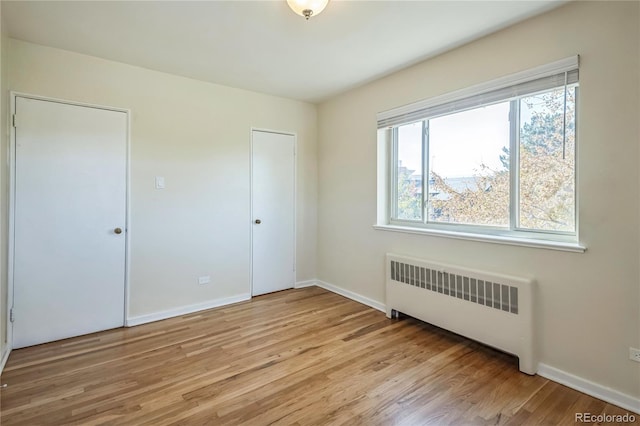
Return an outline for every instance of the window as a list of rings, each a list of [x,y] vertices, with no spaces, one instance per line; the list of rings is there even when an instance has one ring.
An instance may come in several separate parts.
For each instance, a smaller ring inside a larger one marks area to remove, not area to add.
[[[578,92],[577,56],[489,83],[482,86],[379,114],[379,128],[386,145],[388,189],[386,224],[404,227],[501,236],[516,238],[577,243],[576,214],[576,107]]]

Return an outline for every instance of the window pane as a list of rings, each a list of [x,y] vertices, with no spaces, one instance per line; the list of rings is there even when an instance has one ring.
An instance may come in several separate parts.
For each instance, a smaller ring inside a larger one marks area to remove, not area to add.
[[[575,232],[575,100],[576,88],[572,87],[567,91],[566,114],[566,124],[564,120],[564,88],[520,99],[520,172],[519,176],[520,186],[520,203],[519,222],[521,228]],[[566,126],[566,138],[564,131]]]
[[[508,151],[510,132],[509,120],[510,102],[504,102],[499,104],[478,108],[429,120],[429,202],[428,217],[429,221],[461,224],[488,225],[505,227],[509,225],[509,155]]]
[[[404,220],[422,220],[422,172],[423,168],[422,153],[422,122],[419,122],[401,126],[397,128],[397,162],[396,167],[397,177],[396,188],[397,192],[396,207],[396,218]]]

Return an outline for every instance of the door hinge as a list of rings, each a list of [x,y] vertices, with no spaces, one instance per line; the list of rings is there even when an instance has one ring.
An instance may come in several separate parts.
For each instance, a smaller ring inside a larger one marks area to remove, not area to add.
[[[9,314],[10,319],[10,323],[11,322],[13,323],[15,320],[14,310],[12,307],[10,310],[10,316]]]
[[[15,129],[17,126],[17,118],[16,114],[13,114],[12,117],[12,125]]]

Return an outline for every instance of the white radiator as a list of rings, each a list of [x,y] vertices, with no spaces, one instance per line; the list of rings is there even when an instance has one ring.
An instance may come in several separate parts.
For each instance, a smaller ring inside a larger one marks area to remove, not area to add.
[[[530,280],[497,274],[391,254],[386,255],[386,309],[388,317],[396,317],[400,312],[517,356],[519,360],[519,368],[522,372],[533,375],[537,370],[537,364],[533,323],[534,282]]]

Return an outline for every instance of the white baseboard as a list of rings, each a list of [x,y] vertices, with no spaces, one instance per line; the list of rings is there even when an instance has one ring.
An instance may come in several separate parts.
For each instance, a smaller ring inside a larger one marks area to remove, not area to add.
[[[612,404],[629,411],[640,414],[640,398],[636,398],[631,396],[571,374],[545,364],[539,363],[537,374],[548,379]]]
[[[2,355],[2,357],[0,360],[0,374],[2,374],[2,372],[8,360],[9,356],[11,352],[11,348],[9,347],[7,347]]]
[[[125,325],[129,327],[166,319],[178,316],[189,314],[200,311],[240,302],[251,299],[251,293],[245,293],[240,295],[224,298],[216,299],[196,304],[184,306],[164,311],[127,318]]]
[[[386,312],[386,306],[382,303],[366,297],[354,292],[347,290],[326,282],[319,280],[315,281],[317,286],[338,294],[363,304],[380,311]]]
[[[303,288],[307,287],[316,286],[317,285],[317,281],[315,280],[308,280],[304,281],[300,281],[295,283],[294,288],[298,289],[299,288]]]
[[[640,414],[640,399],[590,381],[545,364],[539,363],[537,374],[548,379],[635,413]],[[240,302],[252,299],[250,292],[240,295],[212,300],[205,302],[164,311],[128,318],[125,325],[129,327],[192,313],[204,310]],[[303,288],[313,286],[317,286],[373,308],[382,312],[386,312],[386,306],[382,303],[348,290],[320,280],[308,280],[295,283],[294,288]],[[0,374],[5,365],[11,351],[8,347],[0,361]]]
[[[640,414],[640,399],[620,392],[563,371],[545,364],[539,363],[537,374],[548,379],[607,402],[629,411]],[[353,292],[319,280],[310,280],[296,283],[296,288],[300,288],[315,285],[386,313],[386,306],[382,303]]]

